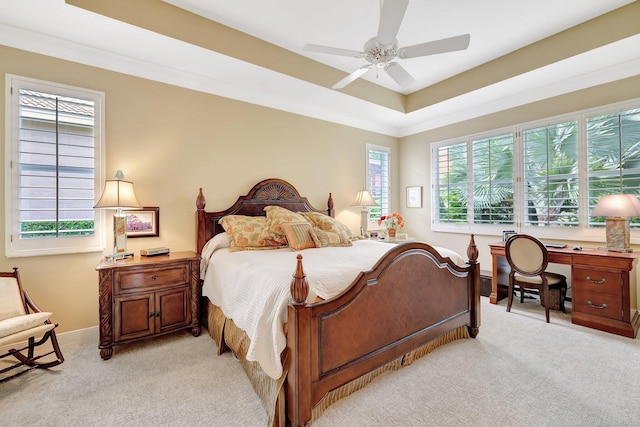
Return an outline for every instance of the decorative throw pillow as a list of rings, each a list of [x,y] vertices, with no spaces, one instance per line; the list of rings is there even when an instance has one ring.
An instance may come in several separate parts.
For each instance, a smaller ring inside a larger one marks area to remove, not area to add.
[[[308,222],[306,218],[302,214],[293,212],[279,206],[268,206],[263,209],[266,213],[266,227],[262,230],[261,237],[262,239],[274,241],[284,245],[288,244],[286,235],[282,227],[282,223],[295,222]]]
[[[352,242],[348,239],[346,240],[340,234],[329,231],[325,231],[316,227],[312,229],[316,236],[316,247],[341,247],[352,246]]]
[[[337,234],[340,238],[340,242],[346,244],[343,246],[348,246],[352,239],[353,234],[348,227],[339,221],[327,215],[316,212],[307,212],[303,214],[314,226],[323,231]]]
[[[266,218],[261,216],[228,215],[221,219],[220,223],[227,233],[230,241],[229,250],[231,252],[243,250],[260,250],[277,249],[286,246],[276,241],[262,238],[261,234],[266,225]]]
[[[281,224],[283,231],[284,231],[290,248],[295,251],[316,247],[315,243],[317,239],[310,223],[305,221],[306,222],[288,223],[283,223]]]

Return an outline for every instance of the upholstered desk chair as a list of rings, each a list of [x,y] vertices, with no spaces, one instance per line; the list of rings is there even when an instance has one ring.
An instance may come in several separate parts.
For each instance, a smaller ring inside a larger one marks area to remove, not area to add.
[[[57,325],[50,322],[49,318],[52,313],[41,311],[22,287],[18,271],[16,267],[12,272],[0,272],[0,349],[9,349],[6,353],[0,355],[0,360],[12,355],[17,361],[0,370],[0,383],[36,368],[48,368],[61,364],[64,360],[57,341],[54,329]],[[35,355],[36,348],[50,341],[51,346],[42,348],[43,354]],[[6,377],[2,375],[20,367],[24,368]],[[13,346],[21,343],[24,347],[17,349]],[[50,347],[51,351],[46,352]],[[5,365],[0,364],[0,368]]]
[[[511,269],[509,275],[509,282],[507,312],[511,310],[515,285],[520,288],[520,302],[524,303],[524,289],[537,289],[545,308],[546,322],[549,323],[549,290],[558,288],[560,295],[560,309],[565,313],[565,300],[567,289],[566,277],[556,273],[546,272],[548,261],[548,253],[544,244],[533,236],[522,234],[516,234],[508,239],[505,246],[506,257]]]

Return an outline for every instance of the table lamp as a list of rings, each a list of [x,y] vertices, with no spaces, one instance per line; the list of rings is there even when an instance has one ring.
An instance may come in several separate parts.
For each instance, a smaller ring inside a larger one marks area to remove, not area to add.
[[[608,251],[617,252],[633,252],[630,243],[630,217],[640,216],[640,201],[635,195],[627,194],[617,194],[613,195],[605,195],[600,198],[591,215],[593,217],[606,217],[606,245],[603,249]]]
[[[103,192],[100,198],[93,208],[112,209],[117,210],[113,217],[114,221],[113,244],[113,253],[110,257],[114,259],[123,258],[134,255],[126,250],[126,216],[122,211],[126,209],[139,209],[143,207],[137,200],[134,190],[133,183],[125,180],[121,170],[117,170],[113,180],[106,180]]]
[[[362,206],[361,215],[361,236],[364,236],[366,229],[367,231],[368,225],[369,207],[378,205],[373,199],[368,190],[365,189],[358,191],[355,199],[350,206]]]

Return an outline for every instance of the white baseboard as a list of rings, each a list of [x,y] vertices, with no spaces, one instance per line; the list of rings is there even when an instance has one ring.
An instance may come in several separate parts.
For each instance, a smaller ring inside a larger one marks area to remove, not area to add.
[[[64,344],[87,343],[95,343],[97,348],[99,341],[99,330],[97,326],[61,333],[56,333],[57,339],[63,353],[64,355]],[[0,355],[7,353],[10,348],[21,348],[27,346],[27,341],[11,344],[0,347]]]

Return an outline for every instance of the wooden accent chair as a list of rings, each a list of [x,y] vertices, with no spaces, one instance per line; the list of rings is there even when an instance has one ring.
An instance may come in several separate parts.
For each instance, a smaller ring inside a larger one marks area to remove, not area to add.
[[[0,383],[36,368],[49,368],[63,363],[64,359],[59,347],[54,330],[57,325],[48,320],[52,313],[48,312],[42,312],[22,287],[17,267],[11,272],[0,272],[0,349],[10,348],[5,354],[0,355],[0,360],[12,355],[18,361],[0,370]],[[43,354],[36,355],[34,349],[50,341],[52,350],[45,352],[48,347],[42,348]],[[4,374],[20,367],[25,367],[8,376],[4,377]],[[27,344],[19,349],[14,348],[15,344]],[[0,364],[1,368],[5,364]]]
[[[506,311],[510,312],[512,306],[514,290],[516,284],[520,289],[520,302],[524,303],[524,289],[537,289],[545,309],[546,321],[549,324],[549,309],[550,305],[549,296],[551,289],[557,289],[560,294],[560,310],[565,313],[565,300],[567,289],[567,281],[565,276],[557,273],[546,272],[548,261],[548,252],[543,243],[534,237],[526,234],[515,234],[508,239],[505,246],[506,257],[511,269],[509,275],[508,302]]]

